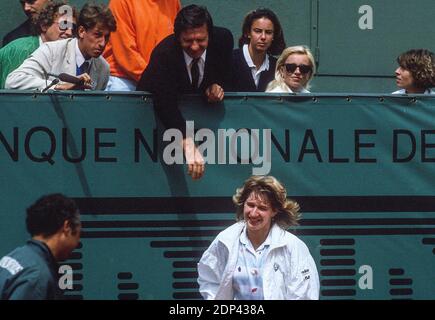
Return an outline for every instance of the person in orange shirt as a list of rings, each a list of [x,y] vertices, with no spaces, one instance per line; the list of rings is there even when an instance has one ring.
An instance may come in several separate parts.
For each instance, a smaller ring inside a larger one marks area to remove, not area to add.
[[[143,72],[147,66],[153,49],[159,42],[169,35],[173,33],[173,27],[175,18],[181,7],[180,0],[143,0],[139,1],[131,0],[110,0],[109,6],[117,22],[117,30],[111,34],[110,40],[103,54],[103,56],[110,65],[110,71],[111,75],[106,90],[109,91],[134,91],[139,80]]]

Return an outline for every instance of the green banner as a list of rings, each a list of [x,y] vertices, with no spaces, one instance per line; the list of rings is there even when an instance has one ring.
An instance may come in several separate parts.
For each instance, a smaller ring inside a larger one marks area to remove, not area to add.
[[[189,121],[186,134],[197,141],[207,160],[205,175],[200,181],[192,181],[186,172],[186,164],[176,151],[181,132],[164,130],[154,117],[151,96],[138,94],[72,93],[37,94],[2,91],[0,95],[0,159],[2,185],[0,223],[0,257],[27,240],[24,224],[26,207],[43,194],[60,192],[75,199],[81,209],[83,224],[81,245],[65,263],[73,268],[74,287],[66,292],[70,298],[99,299],[198,299],[196,263],[212,239],[235,219],[231,196],[251,174],[272,174],[285,184],[289,195],[300,203],[303,215],[301,225],[291,230],[306,242],[316,262],[321,282],[321,299],[432,299],[435,295],[434,273],[435,267],[435,202],[433,182],[435,174],[435,99],[429,96],[317,95],[296,96],[227,94],[223,103],[207,106],[200,97],[186,96],[180,102],[183,113]]]

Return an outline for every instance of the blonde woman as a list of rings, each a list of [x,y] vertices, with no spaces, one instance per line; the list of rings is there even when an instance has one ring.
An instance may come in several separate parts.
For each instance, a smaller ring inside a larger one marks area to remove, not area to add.
[[[287,93],[309,93],[309,84],[315,73],[315,63],[314,58],[310,50],[304,46],[293,46],[285,49],[277,60],[275,75],[275,80],[271,81],[266,88],[266,92]]]
[[[220,233],[204,253],[198,264],[198,276],[199,290],[204,299],[229,300],[277,300],[318,299],[319,295],[319,280],[316,265],[305,243],[285,229],[292,225],[296,225],[300,217],[298,204],[291,200],[287,199],[286,189],[277,179],[271,176],[251,176],[232,198],[236,208],[236,214],[237,222]]]

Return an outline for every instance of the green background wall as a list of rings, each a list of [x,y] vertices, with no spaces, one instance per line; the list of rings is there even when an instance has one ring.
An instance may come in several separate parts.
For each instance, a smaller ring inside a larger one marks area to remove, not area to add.
[[[431,0],[418,0],[414,1],[402,0],[273,0],[266,1],[236,0],[210,0],[186,1],[182,0],[183,5],[194,3],[206,5],[214,18],[215,24],[227,27],[233,32],[236,42],[239,36],[241,23],[247,11],[260,6],[269,7],[277,13],[284,28],[287,45],[305,44],[311,47],[319,64],[318,74],[313,83],[312,92],[372,92],[383,93],[395,90],[395,85],[393,77],[396,66],[395,60],[398,54],[411,48],[423,47],[435,51],[435,43],[433,39],[435,28],[433,21],[435,14],[435,2]],[[17,0],[1,0],[0,15],[0,37],[26,19]],[[358,11],[362,5],[370,5],[373,9],[373,30],[361,30],[357,24],[361,16]],[[82,0],[73,0],[69,2],[79,7],[86,2]]]

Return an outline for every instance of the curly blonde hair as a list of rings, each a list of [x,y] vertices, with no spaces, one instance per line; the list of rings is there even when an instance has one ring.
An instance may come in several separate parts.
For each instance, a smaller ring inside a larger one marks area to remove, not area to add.
[[[236,220],[239,221],[244,219],[244,205],[249,196],[253,193],[263,198],[264,197],[268,200],[273,210],[277,212],[277,213],[273,219],[274,222],[278,224],[281,228],[286,229],[291,226],[298,225],[298,221],[301,217],[299,204],[293,200],[287,199],[287,193],[284,185],[272,176],[252,176],[246,180],[241,188],[236,189],[236,194],[233,195],[233,202],[236,207]]]
[[[434,53],[428,50],[424,49],[413,49],[401,54],[397,59],[399,66],[409,71],[414,79],[414,85],[419,88],[429,89],[435,86],[435,60]]]

